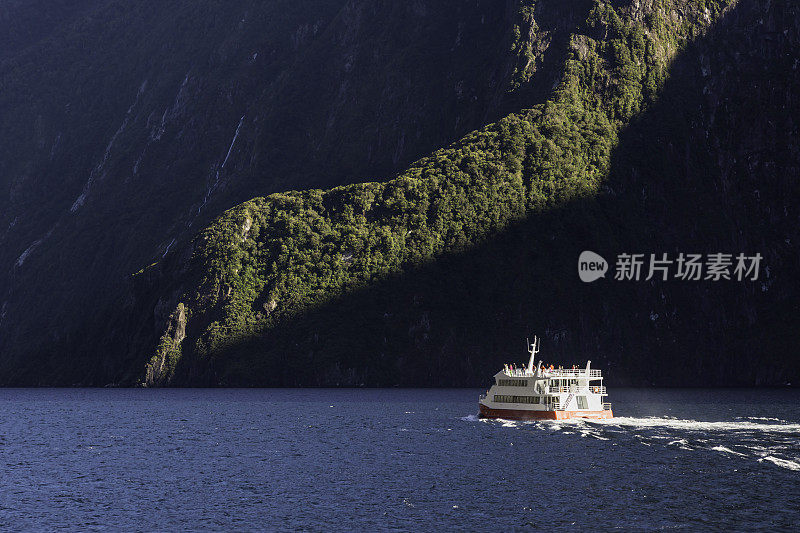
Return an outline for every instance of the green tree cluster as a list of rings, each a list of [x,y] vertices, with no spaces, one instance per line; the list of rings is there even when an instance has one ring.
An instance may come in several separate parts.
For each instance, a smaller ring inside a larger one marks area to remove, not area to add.
[[[527,217],[597,193],[608,173],[610,157],[621,129],[659,95],[671,57],[694,35],[721,13],[726,2],[655,0],[644,17],[631,16],[629,8],[615,7],[613,2],[596,0],[583,28],[572,36],[562,80],[545,103],[507,116],[426,157],[390,181],[364,183],[323,190],[292,191],[253,199],[226,212],[196,238],[192,272],[199,273],[195,284],[182,297],[190,332],[180,347],[183,357],[211,359],[236,344],[264,334],[274,327],[349,292],[355,291],[443,256],[468,250]],[[175,361],[174,344],[163,339],[154,360],[164,357],[163,350],[170,349],[169,360]],[[688,6],[692,8],[680,21],[675,23],[675,9]],[[169,383],[169,374],[160,383]]]

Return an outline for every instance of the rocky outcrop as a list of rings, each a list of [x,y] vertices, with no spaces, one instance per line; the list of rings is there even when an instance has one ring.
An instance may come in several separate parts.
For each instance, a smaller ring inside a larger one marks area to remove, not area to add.
[[[169,318],[166,329],[160,340],[156,353],[146,365],[143,379],[141,385],[147,387],[167,384],[173,376],[181,355],[181,344],[186,335],[186,315],[184,306],[181,302]]]

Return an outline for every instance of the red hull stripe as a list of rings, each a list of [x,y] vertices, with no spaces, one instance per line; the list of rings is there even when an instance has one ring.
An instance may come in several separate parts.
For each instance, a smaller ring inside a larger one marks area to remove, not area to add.
[[[545,411],[502,409],[493,409],[488,407],[483,404],[479,404],[480,418],[498,418],[512,420],[556,420],[576,418],[606,419],[613,418],[613,412],[610,410],[596,411]]]

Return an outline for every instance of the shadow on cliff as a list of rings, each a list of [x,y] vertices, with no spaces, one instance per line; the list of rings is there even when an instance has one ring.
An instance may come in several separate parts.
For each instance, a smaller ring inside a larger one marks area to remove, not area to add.
[[[786,2],[754,3],[739,6],[680,53],[670,67],[670,77],[660,95],[625,129],[613,154],[610,174],[597,196],[577,200],[547,212],[534,215],[474,249],[446,256],[303,313],[259,336],[233,343],[210,359],[198,359],[187,346],[177,368],[173,385],[302,386],[481,386],[504,362],[525,362],[524,337],[536,334],[544,337],[541,356],[555,364],[582,364],[589,358],[616,384],[699,385],[777,385],[800,380],[794,337],[800,322],[798,306],[798,166],[798,103],[794,88],[800,85],[793,58],[799,40],[797,15]],[[614,281],[614,261],[617,253],[669,254],[673,259],[680,253],[761,253],[764,258],[758,281],[644,281]],[[113,362],[100,357],[94,379],[131,383],[130,368],[143,368],[142,356],[152,354],[137,339],[152,326],[154,300],[139,304],[149,320],[129,325],[127,357]],[[608,276],[589,285],[579,281],[576,270],[578,254],[586,249],[601,253],[611,264]],[[168,279],[154,284],[167,293],[174,290]]]
[[[800,379],[794,336],[800,321],[797,300],[798,185],[798,104],[794,88],[800,84],[791,52],[799,41],[796,15],[786,3],[773,2],[767,10],[759,2],[738,7],[679,54],[670,67],[670,78],[657,100],[627,127],[613,153],[610,176],[596,197],[576,200],[550,212],[535,215],[475,249],[445,257],[394,278],[387,279],[298,316],[260,337],[235,343],[208,361],[195,359],[190,352],[179,363],[174,384],[318,386],[479,386],[505,362],[525,362],[523,338],[537,334],[544,337],[542,357],[557,364],[581,364],[589,358],[617,384],[700,385],[777,385]],[[673,259],[680,253],[763,254],[758,281],[644,281],[616,281],[611,278],[617,253],[667,253]],[[577,255],[586,248],[600,253],[612,264],[609,276],[590,285],[577,280]]]
[[[536,333],[544,337],[542,357],[557,364],[581,364],[589,358],[618,384],[701,385],[779,385],[800,380],[794,337],[800,322],[797,281],[800,270],[796,249],[798,238],[798,103],[794,88],[800,85],[793,52],[799,42],[797,14],[784,2],[742,4],[681,52],[670,67],[670,77],[658,99],[625,129],[613,154],[610,175],[599,194],[532,217],[475,249],[447,257],[311,310],[257,338],[234,344],[208,362],[185,357],[178,368],[175,384],[272,385],[479,386],[505,362],[525,362],[523,339]],[[757,281],[647,281],[613,281],[614,260],[618,253],[677,254],[718,252],[764,256]],[[612,263],[609,276],[590,285],[577,280],[576,259],[584,248],[598,252]]]
[[[528,104],[543,100],[552,87],[571,32],[584,17],[593,0],[511,0],[386,2],[354,1],[264,3],[251,9],[246,2],[186,3],[162,11],[138,7],[123,16],[109,5],[94,14],[88,26],[61,31],[51,43],[26,53],[3,95],[10,114],[5,121],[3,189],[12,203],[0,208],[3,231],[0,260],[6,270],[0,280],[0,382],[84,383],[111,363],[101,336],[117,333],[127,351],[129,320],[119,309],[127,305],[122,280],[169,249],[176,250],[224,210],[251,198],[287,189],[326,188],[362,180],[387,179],[407,165],[505,113],[523,96]],[[536,72],[512,92],[510,79],[529,56],[510,46],[520,28],[519,42],[534,45]],[[102,158],[103,172],[78,213],[69,210],[98,160]],[[14,266],[21,253],[48,234],[20,269]],[[522,5],[535,5],[538,27],[519,13]],[[75,100],[73,79],[85,81],[81,98]],[[71,61],[78,49],[87,54],[86,63]],[[123,123],[112,149],[107,142]],[[19,218],[12,234],[5,227]],[[90,359],[94,352],[104,352],[97,362]],[[49,153],[41,148],[57,138]],[[65,104],[72,111],[61,117]],[[185,23],[176,31],[175,19]]]

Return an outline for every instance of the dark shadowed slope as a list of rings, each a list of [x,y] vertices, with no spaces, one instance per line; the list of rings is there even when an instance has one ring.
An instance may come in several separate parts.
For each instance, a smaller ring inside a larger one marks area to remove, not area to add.
[[[108,311],[125,305],[125,283],[131,274],[184,244],[223,210],[249,198],[279,190],[387,178],[417,158],[508,112],[518,94],[542,99],[559,75],[560,58],[547,50],[563,50],[570,31],[587,2],[542,3],[538,27],[520,2],[462,1],[397,3],[362,0],[191,2],[183,0],[132,2],[108,0],[78,3],[69,17],[43,16],[41,2],[4,4],[2,25],[28,27],[30,32],[8,34],[9,46],[0,57],[0,307],[0,352],[8,377],[23,374],[33,383],[65,378],[62,366],[87,376],[75,361],[83,352],[78,343],[97,344],[112,317]],[[53,3],[50,8],[68,10],[68,3]]]
[[[692,2],[656,2],[644,6],[596,4],[572,40],[563,83],[546,104],[509,116],[418,162],[393,182],[284,194],[252,200],[226,213],[197,238],[192,256],[177,254],[138,275],[131,345],[151,337],[151,323],[163,336],[142,377],[150,384],[321,385],[460,385],[481,383],[500,363],[519,356],[523,336],[544,331],[551,356],[567,364],[591,358],[619,382],[674,384],[780,384],[798,379],[792,333],[796,328],[797,83],[798,7],[786,2],[751,2],[723,11]],[[657,282],[580,284],[574,271],[579,251],[592,248],[611,258],[619,252],[761,252],[769,269],[758,282]],[[135,376],[127,367],[113,379],[128,381]]]

